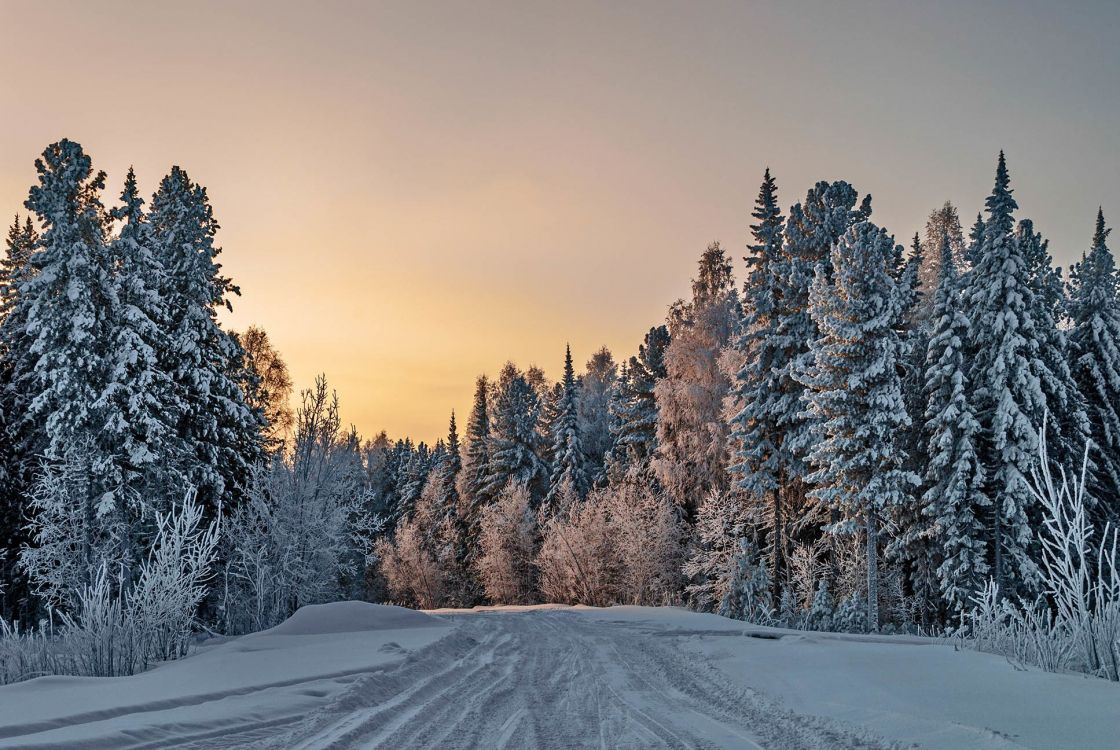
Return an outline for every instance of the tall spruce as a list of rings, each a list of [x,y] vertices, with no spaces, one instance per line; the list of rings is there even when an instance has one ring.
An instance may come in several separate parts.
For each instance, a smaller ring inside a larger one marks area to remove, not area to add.
[[[542,449],[538,427],[541,408],[539,392],[513,363],[507,363],[501,371],[495,388],[490,418],[490,453],[483,492],[487,498],[493,498],[509,484],[528,487],[533,504],[539,504],[547,488],[548,475],[546,463],[541,458]]]
[[[655,394],[656,382],[666,376],[664,356],[670,341],[668,328],[662,325],[650,328],[638,350],[626,363],[624,377],[620,378],[612,408],[615,417],[613,428],[615,432],[609,462],[612,482],[624,479],[653,483],[655,479],[650,471],[650,461],[656,449],[658,407]]]
[[[750,254],[745,258],[748,269],[743,295],[744,321],[742,331],[735,343],[745,363],[737,373],[733,385],[737,403],[743,406],[731,419],[732,438],[737,448],[730,470],[736,475],[737,485],[752,497],[764,500],[768,511],[766,546],[769,552],[769,567],[774,587],[774,601],[780,600],[782,583],[785,576],[788,546],[782,494],[788,484],[789,471],[796,459],[787,453],[784,437],[782,375],[787,366],[790,349],[780,331],[781,280],[779,276],[782,260],[784,233],[784,219],[778,203],[776,182],[766,169],[752,215],[756,222],[751,227],[754,243],[749,246]]]
[[[1092,455],[1095,464],[1090,495],[1097,501],[1094,510],[1095,519],[1103,528],[1103,522],[1120,520],[1120,281],[1112,253],[1106,243],[1111,229],[1106,227],[1103,212],[1099,208],[1090,249],[1071,270],[1069,310],[1072,326],[1070,331],[1071,365],[1072,374],[1087,404],[1090,415]]]
[[[170,346],[163,352],[163,367],[171,376],[182,411],[177,416],[177,432],[185,447],[190,482],[197,487],[201,501],[212,510],[220,502],[230,503],[238,497],[253,465],[262,458],[261,429],[263,416],[247,407],[240,385],[244,357],[236,338],[220,327],[217,317],[219,307],[232,308],[230,297],[240,291],[221,271],[215,237],[219,228],[205,189],[193,182],[184,170],[175,166],[161,182],[153,198],[149,220],[158,259],[167,271],[167,284],[161,295],[167,307]]]
[[[1022,242],[1016,240],[1013,213],[1016,208],[1004,155],[1000,152],[993,191],[986,201],[986,217],[978,244],[974,248],[973,267],[966,277],[968,289],[963,303],[970,316],[970,346],[973,356],[970,371],[973,410],[981,426],[979,453],[985,476],[985,491],[990,502],[988,525],[988,565],[1001,595],[1008,596],[1035,589],[1038,571],[1030,550],[1035,535],[1028,520],[1032,499],[1028,480],[1037,457],[1038,433],[1047,404],[1040,382],[1040,333],[1035,324],[1038,303]]]
[[[973,413],[969,398],[971,387],[966,349],[969,338],[969,322],[962,299],[961,279],[956,269],[950,238],[943,236],[938,266],[939,276],[929,319],[932,327],[926,358],[925,379],[922,394],[926,401],[924,425],[928,441],[923,512],[930,524],[927,531],[936,540],[939,562],[937,573],[940,593],[949,608],[958,613],[970,605],[972,598],[985,584],[989,570],[985,555],[985,519],[990,511],[991,502],[983,491],[983,472],[977,451],[980,426]]]
[[[564,498],[583,498],[589,487],[589,483],[581,440],[579,412],[579,394],[572,361],[570,346],[567,346],[561,387],[555,408],[555,417],[552,422],[552,443],[551,448],[552,464],[549,488],[545,501],[546,506],[553,511],[560,511],[559,505]]]
[[[806,387],[805,402],[813,443],[808,457],[814,469],[807,479],[814,485],[810,496],[826,507],[839,511],[840,519],[829,528],[835,533],[864,532],[867,558],[867,620],[871,631],[879,629],[878,555],[880,523],[887,512],[907,502],[910,488],[918,483],[918,477],[906,469],[907,457],[898,437],[909,423],[898,368],[903,349],[897,324],[903,313],[904,294],[891,271],[896,246],[891,235],[865,220],[849,228],[831,250],[831,274],[821,265],[811,288],[810,313],[821,334],[812,343],[812,365],[799,375]]]

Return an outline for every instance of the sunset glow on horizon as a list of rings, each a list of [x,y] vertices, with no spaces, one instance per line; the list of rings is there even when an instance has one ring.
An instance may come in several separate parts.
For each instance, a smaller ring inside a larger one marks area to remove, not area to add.
[[[873,14],[847,4],[712,3],[690,8],[685,3],[491,3],[418,6],[414,3],[196,3],[180,6],[4,2],[0,3],[9,33],[0,49],[0,215],[21,213],[42,147],[63,137],[78,141],[109,176],[104,200],[114,204],[127,168],[134,165],[146,197],[174,163],[207,188],[219,223],[224,269],[243,290],[227,323],[232,327],[263,326],[287,362],[298,391],[322,371],[340,396],[343,418],[368,438],[381,431],[431,442],[444,434],[450,410],[466,414],[477,374],[495,374],[507,359],[559,376],[566,342],[581,365],[603,344],[623,361],[687,288],[700,252],[715,239],[732,252],[740,279],[752,205],[765,167],[776,175],[784,208],[798,200],[817,179],[843,179],[874,198],[875,218],[906,245],[932,209],[951,199],[967,228],[990,190],[997,151],[1005,149],[1019,205],[1047,238],[1056,262],[1066,266],[1088,248],[1098,203],[1113,226],[1120,222],[1120,110],[1111,81],[1120,63],[1115,37],[1120,11],[1105,2],[1091,14],[1039,4],[1022,17],[1001,6],[877,4]]]

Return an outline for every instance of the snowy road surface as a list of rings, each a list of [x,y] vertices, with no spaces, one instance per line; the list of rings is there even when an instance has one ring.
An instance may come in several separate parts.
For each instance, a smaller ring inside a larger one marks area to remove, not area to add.
[[[1120,686],[1096,679],[1017,668],[1002,657],[952,649],[950,645],[917,638],[854,636],[770,630],[710,615],[669,608],[617,607],[605,609],[552,607],[424,613],[353,602],[307,607],[273,630],[205,645],[199,653],[133,677],[112,679],[51,677],[0,687],[0,748],[452,748],[792,748],[921,748],[967,750],[1116,748],[1120,730]]]
[[[259,747],[316,748],[552,748],[875,748],[887,746],[863,733],[848,732],[833,723],[790,714],[756,693],[737,687],[708,663],[688,658],[669,639],[643,634],[623,624],[583,617],[570,611],[538,611],[459,615],[457,632],[385,675],[372,676],[355,684],[344,698],[283,737],[260,742]]]

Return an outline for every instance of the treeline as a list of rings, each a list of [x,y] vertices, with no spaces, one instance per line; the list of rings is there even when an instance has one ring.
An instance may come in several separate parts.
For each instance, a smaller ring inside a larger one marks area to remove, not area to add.
[[[1102,214],[1084,258],[1064,278],[1029,219],[1018,219],[1002,154],[991,196],[966,239],[953,205],[938,208],[907,251],[871,220],[871,200],[844,182],[819,182],[784,214],[768,171],[753,210],[745,280],[736,281],[731,256],[716,242],[702,253],[689,298],[677,301],[632,355],[620,361],[602,348],[578,371],[569,350],[560,380],[511,364],[477,381],[473,404],[435,445],[361,436],[346,427],[325,378],[303,393],[294,415],[286,405],[293,385],[263,331],[227,332],[216,317],[238,290],[217,264],[216,223],[206,192],[176,166],[145,204],[131,172],[112,207],[104,203],[105,178],[76,143],[61,140],[36,161],[38,180],[10,231],[0,278],[0,406],[5,434],[0,512],[0,620],[34,622],[52,605],[80,619],[87,601],[117,602],[143,620],[162,596],[174,601],[176,633],[197,616],[227,633],[273,626],[303,605],[346,597],[397,601],[426,607],[535,602],[683,604],[736,617],[803,627],[861,630],[955,625],[977,596],[1029,597],[1044,592],[1040,502],[1031,490],[1043,423],[1054,467],[1076,465],[1089,444],[1088,509],[1099,536],[1120,511],[1120,302]],[[188,567],[196,596],[170,595]],[[157,562],[168,585],[152,590]]]
[[[578,376],[568,352],[560,382],[508,363],[494,380],[481,376],[463,437],[453,417],[448,437],[433,446],[375,440],[370,468],[392,532],[378,543],[380,569],[394,598],[424,606],[561,601],[592,604],[680,602],[733,616],[804,627],[868,630],[956,625],[993,581],[1000,596],[1030,599],[1044,592],[1040,536],[1044,511],[1032,489],[1044,423],[1053,467],[1077,467],[1088,445],[1088,510],[1099,540],[1120,511],[1120,302],[1103,213],[1099,212],[1089,248],[1064,278],[1030,219],[1019,218],[1002,152],[993,190],[966,238],[953,205],[937,208],[906,250],[871,220],[871,200],[846,182],[819,182],[784,215],[774,179],[766,172],[752,215],[746,280],[738,286],[729,254],[716,243],[702,254],[690,298],[671,305],[666,324],[650,329],[637,353],[619,364],[603,349]]]

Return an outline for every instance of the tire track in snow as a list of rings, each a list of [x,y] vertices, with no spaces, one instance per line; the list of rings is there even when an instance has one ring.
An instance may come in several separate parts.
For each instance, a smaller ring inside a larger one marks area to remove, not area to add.
[[[877,750],[893,746],[866,732],[823,719],[793,714],[765,696],[735,685],[712,665],[681,653],[672,638],[654,637],[640,628],[556,610],[454,614],[457,631],[394,667],[356,680],[342,695],[292,728],[279,728],[269,737],[225,737],[222,747],[283,748],[383,748],[387,750],[414,748],[513,748],[533,750],[600,748],[726,748],[799,750],[854,749]]]

